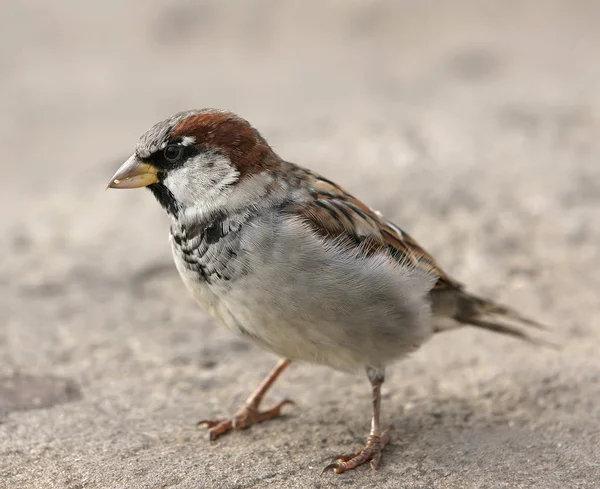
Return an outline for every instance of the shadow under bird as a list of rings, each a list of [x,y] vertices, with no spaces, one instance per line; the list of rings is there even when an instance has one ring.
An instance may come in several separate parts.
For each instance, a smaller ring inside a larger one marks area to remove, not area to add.
[[[434,333],[468,325],[537,342],[530,332],[543,326],[502,305],[474,295],[443,271],[438,264],[412,237],[332,181],[298,165],[282,160],[249,122],[226,110],[204,109],[179,113],[153,126],[139,139],[134,154],[121,166],[109,183],[109,188],[124,189],[147,187],[171,218],[171,245],[175,263],[185,285],[204,309],[231,330],[282,358],[232,419],[203,421],[212,440],[233,429],[245,428],[281,415],[282,407],[293,402],[286,399],[270,409],[261,410],[261,402],[271,385],[293,360],[324,364],[339,370],[365,369],[372,388],[373,403],[371,429],[363,449],[356,454],[340,456],[326,468],[341,473],[367,462],[376,470],[383,450],[390,439],[390,430],[380,429],[381,388],[386,367],[419,348]]]

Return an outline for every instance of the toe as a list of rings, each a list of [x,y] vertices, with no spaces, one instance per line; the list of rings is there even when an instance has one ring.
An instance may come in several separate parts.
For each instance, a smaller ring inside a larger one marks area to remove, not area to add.
[[[272,417],[276,417],[281,416],[281,412],[283,407],[289,405],[294,406],[297,404],[293,400],[289,399],[285,399],[272,408],[266,411],[259,413],[267,419]]]
[[[198,423],[198,426],[208,428],[208,435],[209,441],[213,442],[221,435],[229,431],[233,428],[232,420],[203,420]]]

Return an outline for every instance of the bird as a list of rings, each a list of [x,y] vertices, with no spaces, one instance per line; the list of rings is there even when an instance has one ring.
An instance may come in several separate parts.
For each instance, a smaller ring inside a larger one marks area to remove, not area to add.
[[[339,474],[367,463],[377,470],[384,447],[390,442],[392,428],[381,429],[381,389],[387,367],[413,353],[435,334],[464,326],[472,326],[538,343],[534,330],[546,327],[506,306],[473,294],[443,270],[436,260],[406,232],[333,181],[280,157],[251,123],[228,110],[200,109],[180,112],[150,127],[139,139],[134,152],[115,173],[106,188],[127,189],[147,187],[170,218],[170,242],[175,265],[186,287],[204,310],[232,332],[277,355],[281,359],[231,419],[205,420],[198,423],[208,429],[210,442],[232,430],[245,428],[281,416],[283,407],[294,403],[287,398],[270,409],[261,409],[262,400],[274,382],[293,361],[325,365],[341,371],[365,371],[371,386],[372,404],[371,429],[364,445],[357,453],[339,456],[325,468]]]

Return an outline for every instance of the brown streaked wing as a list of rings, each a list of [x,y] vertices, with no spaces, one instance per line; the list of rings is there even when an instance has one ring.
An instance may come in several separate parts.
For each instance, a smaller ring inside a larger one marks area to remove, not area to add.
[[[360,248],[367,253],[387,253],[400,263],[409,263],[435,273],[438,277],[434,289],[462,289],[461,285],[444,272],[433,257],[426,251],[409,235],[392,223],[382,218],[372,209],[333,182],[307,170],[307,176],[310,180],[309,187],[311,192],[304,202],[293,207],[290,211],[301,217],[311,225],[317,234],[331,238],[351,248]]]
[[[447,274],[439,265],[436,260],[409,235],[394,224],[389,221],[382,221],[383,230],[382,233],[386,242],[388,250],[396,260],[401,261],[407,260],[411,263],[415,265],[433,272],[439,277],[433,289],[463,289],[462,285]]]

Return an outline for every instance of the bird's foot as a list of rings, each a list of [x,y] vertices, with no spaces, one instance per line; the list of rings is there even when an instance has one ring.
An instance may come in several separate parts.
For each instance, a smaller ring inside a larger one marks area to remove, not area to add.
[[[258,406],[247,405],[235,415],[232,419],[222,420],[205,420],[198,422],[198,426],[207,427],[210,441],[215,441],[221,435],[233,430],[244,429],[256,424],[281,416],[283,406],[288,405],[296,405],[292,400],[286,399],[267,411],[259,411]]]
[[[369,436],[363,450],[355,454],[336,457],[335,461],[323,469],[323,473],[329,470],[333,470],[337,474],[341,474],[348,470],[353,469],[369,461],[372,469],[377,470],[384,447],[390,442],[390,433],[392,429],[391,427],[378,436]]]

